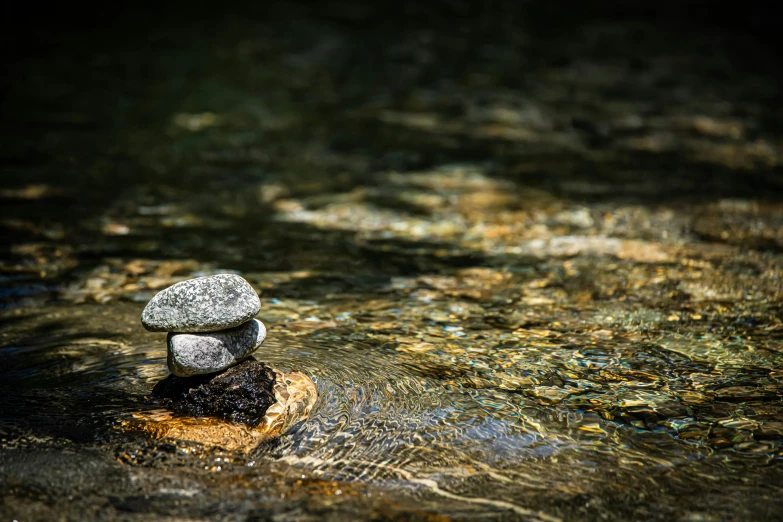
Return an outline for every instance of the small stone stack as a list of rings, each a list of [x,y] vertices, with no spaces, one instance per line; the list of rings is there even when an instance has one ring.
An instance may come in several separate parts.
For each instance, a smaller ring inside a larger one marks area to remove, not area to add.
[[[251,285],[242,277],[232,274],[219,274],[180,282],[156,294],[143,310],[141,321],[146,330],[158,332],[169,332],[167,340],[168,353],[167,362],[170,372],[179,377],[208,374],[222,371],[247,358],[260,347],[266,336],[266,327],[253,317],[260,311],[260,300]]]

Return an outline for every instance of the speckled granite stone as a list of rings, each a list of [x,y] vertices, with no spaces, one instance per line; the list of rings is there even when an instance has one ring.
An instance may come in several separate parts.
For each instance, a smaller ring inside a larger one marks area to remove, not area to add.
[[[171,373],[180,377],[208,374],[221,371],[237,363],[250,356],[263,342],[266,336],[266,328],[259,320],[253,320],[238,327],[218,332],[196,333],[170,333],[168,337],[168,353],[167,364]]]
[[[151,331],[184,332],[213,332],[238,326],[252,319],[260,311],[260,300],[251,285],[242,277],[232,274],[221,274],[197,278],[181,282],[161,291],[152,298],[143,311],[141,320],[144,327]]]

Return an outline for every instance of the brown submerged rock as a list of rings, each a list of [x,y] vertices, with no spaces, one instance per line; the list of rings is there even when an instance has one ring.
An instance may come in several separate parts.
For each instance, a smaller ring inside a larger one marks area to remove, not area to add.
[[[119,429],[128,432],[141,432],[155,439],[170,439],[194,442],[207,446],[236,451],[250,451],[263,441],[282,435],[295,423],[307,418],[317,398],[315,384],[301,372],[283,373],[251,358],[217,375],[182,378],[170,376],[156,385],[152,394],[168,409],[163,409],[137,413],[120,423]]]

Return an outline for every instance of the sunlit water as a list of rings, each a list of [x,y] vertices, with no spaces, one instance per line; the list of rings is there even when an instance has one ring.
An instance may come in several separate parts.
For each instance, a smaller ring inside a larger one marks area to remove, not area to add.
[[[706,28],[668,34],[647,21],[606,20],[513,7],[466,18],[462,4],[433,13],[413,6],[407,23],[357,5],[311,11],[292,5],[216,23],[137,24],[132,20],[101,48],[78,40],[16,65],[19,79],[6,98],[0,219],[7,246],[0,256],[0,513],[10,519],[441,520],[766,520],[780,518],[783,372],[783,209],[777,199],[783,140],[775,119],[780,79],[762,61],[736,60],[734,41]],[[316,383],[319,397],[310,417],[279,438],[243,452],[202,446],[185,441],[158,440],[122,430],[124,418],[159,407],[148,394],[165,375],[165,335],[145,332],[138,321],[143,306],[157,291],[184,278],[229,271],[241,273],[259,292],[269,337],[255,357],[276,369],[303,372]],[[143,49],[125,37],[141,25],[152,43]]]

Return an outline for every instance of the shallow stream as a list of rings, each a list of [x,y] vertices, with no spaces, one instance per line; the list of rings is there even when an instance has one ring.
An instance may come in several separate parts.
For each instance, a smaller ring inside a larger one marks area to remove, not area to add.
[[[503,1],[482,12],[459,2],[413,5],[326,3],[319,6],[293,2],[208,19],[196,10],[121,17],[108,26],[35,33],[3,98],[0,281],[0,508],[3,519],[34,520],[771,520],[783,517],[783,321],[782,90],[778,61],[752,31],[726,31],[697,17],[602,16]],[[123,418],[155,407],[146,396],[165,375],[165,334],[144,332],[138,316],[155,292],[185,278],[222,272],[239,272],[259,291],[268,339],[256,358],[283,371],[302,371],[316,381],[319,398],[310,418],[284,436],[249,451],[220,450],[186,442],[154,440],[121,430]]]

